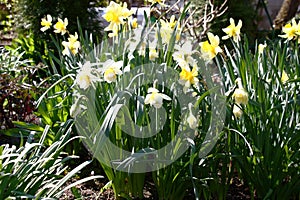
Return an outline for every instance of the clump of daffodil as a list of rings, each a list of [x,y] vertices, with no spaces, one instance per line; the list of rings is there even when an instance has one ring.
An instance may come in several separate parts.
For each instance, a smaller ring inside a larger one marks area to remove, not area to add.
[[[293,18],[291,22],[292,23],[287,23],[286,25],[282,27],[282,33],[283,31],[284,35],[279,35],[279,37],[286,38],[288,42],[290,40],[297,39],[298,37],[298,42],[300,42],[299,40],[300,32],[300,21],[297,25],[295,18]]]
[[[75,81],[76,83],[79,87],[80,88],[85,90],[90,87],[93,82],[99,81],[99,78],[93,74],[94,70],[91,66],[91,63],[89,61],[84,64],[84,65],[80,67],[79,71],[77,73]]]
[[[222,37],[223,41],[224,40],[228,39],[232,37],[234,41],[234,42],[238,43],[240,40],[240,30],[242,26],[242,22],[243,21],[239,20],[237,25],[235,25],[234,19],[230,18],[230,25],[227,27],[222,29],[227,35]]]
[[[113,32],[109,34],[109,37],[112,37],[117,35],[119,30],[120,30],[120,26],[124,24],[133,13],[133,11],[130,11],[127,7],[126,1],[125,3],[124,1],[123,6],[114,2],[115,1],[111,1],[109,5],[106,9],[106,12],[103,16],[103,17],[106,21],[110,23],[104,30],[107,31],[111,31]]]
[[[116,82],[117,78],[117,76],[123,74],[121,68],[123,65],[123,61],[119,61],[115,62],[114,60],[109,59],[103,64],[103,68],[102,73],[103,73],[104,81],[106,81],[108,83]]]
[[[56,24],[54,26],[54,30],[55,28],[54,32],[57,33],[61,33],[63,36],[67,31],[68,19],[66,18],[65,17],[64,22],[62,19],[58,18],[58,20]]]
[[[52,23],[52,19],[51,15],[48,14],[46,17],[47,18],[42,18],[41,22],[42,28],[40,30],[43,32],[47,30],[51,27]]]
[[[267,46],[266,44],[259,44],[258,47],[258,54],[261,55],[262,55],[264,50]]]
[[[182,70],[179,75],[180,76],[179,83],[184,86],[183,90],[185,94],[189,88],[193,85],[197,84],[199,81],[198,77],[197,79],[198,73],[198,69],[196,65],[197,64],[195,64],[192,69],[191,71],[190,68],[191,67],[182,68]]]
[[[217,54],[222,52],[222,50],[219,46],[220,40],[218,36],[214,36],[212,33],[208,32],[207,34],[208,38],[209,39],[205,41],[200,43],[201,50],[202,56],[205,60],[212,60]]]
[[[167,20],[160,19],[160,21],[161,27],[159,31],[163,43],[168,44],[172,36],[174,30],[177,24],[176,37],[175,39],[178,40],[180,39],[180,24],[179,24],[176,19],[175,21],[175,17],[176,16],[172,15],[169,21]]]
[[[144,103],[146,104],[150,104],[150,106],[154,106],[157,109],[161,108],[163,103],[163,99],[170,101],[171,99],[170,97],[162,93],[157,89],[155,88],[155,84],[154,82],[153,87],[148,88],[146,97]]]
[[[78,49],[80,48],[80,42],[78,40],[78,36],[76,32],[75,33],[74,35],[69,35],[68,41],[63,41],[62,44],[64,47],[65,48],[62,53],[64,55],[68,55],[70,51],[73,55],[74,55],[78,53]]]

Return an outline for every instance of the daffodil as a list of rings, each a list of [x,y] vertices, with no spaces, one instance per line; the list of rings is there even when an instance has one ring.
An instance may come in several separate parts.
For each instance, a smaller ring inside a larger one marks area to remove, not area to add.
[[[171,99],[170,97],[164,94],[159,92],[160,91],[153,87],[152,87],[147,90],[148,95],[147,93],[144,103],[145,101],[145,104],[151,104],[149,105],[153,106],[158,109],[162,107],[163,101],[163,99],[170,101]]]
[[[133,13],[132,11],[128,10],[126,2],[124,2],[123,6],[114,2],[115,1],[111,1],[109,5],[106,9],[106,12],[103,16],[103,17],[106,21],[110,23],[104,30],[107,31],[111,31],[114,33],[109,35],[110,37],[115,36],[116,36],[120,28],[120,25],[124,24],[126,19],[128,19]]]
[[[52,19],[51,15],[48,14],[46,17],[47,18],[42,18],[41,23],[42,27],[43,26],[40,30],[43,32],[49,29],[52,24]]]
[[[241,110],[239,103],[237,106],[236,103],[233,107],[233,113],[236,118],[240,118],[241,117],[243,113],[242,108]]]
[[[259,55],[262,55],[264,50],[265,49],[267,45],[265,44],[259,44],[258,47],[258,51]]]
[[[193,53],[194,52],[192,43],[190,42],[192,41],[186,41],[182,46],[176,45],[175,46],[176,51],[172,54],[173,58],[181,68],[186,68],[190,65],[193,65],[195,61],[194,60],[191,56]]]
[[[109,59],[102,65],[104,66],[102,72],[104,77],[104,81],[106,81],[108,83],[116,82],[117,78],[117,75],[121,75],[123,72],[122,73],[121,68],[123,65],[123,61],[119,61],[115,62],[114,60]]]
[[[58,22],[54,25],[54,30],[55,28],[54,32],[57,33],[61,33],[63,36],[67,31],[68,20],[66,17],[63,22],[62,19],[58,18]]]
[[[73,55],[74,55],[78,53],[78,49],[80,48],[80,42],[78,40],[78,36],[76,32],[75,33],[74,35],[69,35],[68,42],[64,41],[63,40],[62,44],[65,48],[62,53],[64,55],[68,55],[70,51]]]
[[[227,35],[222,37],[223,40],[229,39],[229,38],[233,37],[233,39],[237,44],[240,39],[240,30],[242,26],[242,22],[243,21],[239,20],[237,26],[235,24],[234,19],[230,18],[230,25],[227,27],[222,29]]]
[[[281,81],[284,85],[288,80],[289,78],[286,72],[285,71],[284,69],[282,72],[281,79]]]
[[[166,44],[168,44],[171,39],[173,32],[177,23],[177,22],[174,15],[172,15],[169,21],[161,19],[160,18],[161,27],[159,33],[162,39],[162,42]],[[177,31],[175,40],[179,40],[180,36],[179,32],[180,26],[179,22],[176,32]]]
[[[183,90],[185,94],[189,88],[193,85],[199,82],[199,79],[197,78],[198,74],[198,70],[196,66],[195,64],[191,72],[190,67],[186,68],[182,68],[182,70],[179,75],[180,76],[179,83],[184,86]]]
[[[192,129],[196,129],[198,126],[198,122],[197,118],[193,115],[192,109],[192,105],[190,102],[189,107],[189,116],[187,117],[187,121],[189,125],[190,128]]]
[[[243,88],[242,83],[240,78],[239,78],[237,79],[236,80],[237,85],[238,83],[238,88],[236,88],[233,94],[233,97],[235,101],[235,103],[240,104],[242,104],[247,105],[248,103],[248,95],[247,91]]]
[[[92,82],[98,81],[100,79],[92,73],[95,70],[91,67],[91,63],[88,61],[80,68],[77,74],[75,82],[79,87],[80,88],[85,90],[91,86]]]
[[[215,37],[212,33],[208,32],[207,37],[208,35],[208,41],[205,41],[200,43],[201,51],[202,55],[205,60],[212,60],[217,54],[222,52],[222,50],[219,46],[219,37],[216,35]]]
[[[286,38],[287,40],[291,40],[297,37],[298,36],[297,33],[300,33],[300,31],[298,27],[300,26],[300,24],[298,25],[295,20],[295,18],[293,18],[291,23],[286,24],[283,28],[282,26],[282,32],[286,34],[282,35],[279,35],[279,37]]]

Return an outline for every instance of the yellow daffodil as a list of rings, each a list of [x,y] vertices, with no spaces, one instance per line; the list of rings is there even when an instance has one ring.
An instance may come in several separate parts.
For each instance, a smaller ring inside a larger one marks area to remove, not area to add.
[[[177,22],[174,15],[172,15],[169,21],[161,19],[160,20],[161,26],[159,34],[160,34],[162,39],[163,43],[168,44],[172,36],[174,30],[177,23]],[[175,40],[179,40],[180,36],[179,32],[180,26],[179,22],[178,24],[176,36]]]
[[[76,32],[75,33],[74,35],[69,35],[68,42],[64,41],[63,40],[62,44],[65,48],[62,53],[64,55],[68,55],[70,51],[73,55],[74,55],[78,53],[78,49],[80,48],[80,43],[78,40],[77,42],[78,36]]]
[[[267,45],[265,44],[259,44],[258,47],[258,51],[259,55],[262,55],[264,50],[265,49]]]
[[[128,19],[133,13],[132,11],[128,10],[126,2],[125,2],[122,7],[121,5],[116,3],[113,1],[111,1],[109,5],[106,9],[106,13],[103,16],[103,17],[106,21],[110,23],[104,30],[107,31],[111,31],[114,33],[109,35],[111,37],[117,35],[118,31],[119,31],[120,25],[124,24],[126,19]]]
[[[217,54],[222,52],[222,50],[219,46],[219,37],[216,35],[215,37],[212,33],[208,32],[207,37],[208,35],[208,41],[205,41],[200,43],[201,51],[202,55],[205,60],[212,60]]]
[[[297,33],[299,33],[300,31],[299,27],[300,25],[300,24],[298,25],[295,20],[295,18],[293,18],[291,23],[286,24],[283,28],[282,26],[282,32],[286,34],[282,35],[279,35],[279,37],[286,38],[287,40],[291,40],[297,37]]]
[[[195,64],[191,72],[190,67],[186,68],[182,68],[182,70],[179,75],[180,76],[179,83],[184,86],[183,90],[185,94],[190,87],[190,86],[195,84],[199,82],[199,79],[197,78],[198,74],[198,70],[196,66]]]
[[[68,20],[66,17],[63,22],[62,19],[58,18],[58,22],[54,25],[54,30],[55,28],[54,32],[57,33],[61,33],[63,35],[67,32],[67,28],[66,28],[68,24]]]
[[[94,71],[92,67],[91,69],[91,63],[88,61],[81,67],[77,74],[75,81],[76,83],[79,87],[80,88],[85,90],[90,87],[91,83],[96,81],[100,79],[99,78],[95,76],[92,72]]]
[[[284,69],[282,72],[281,79],[281,81],[284,85],[288,80],[289,78],[286,72],[285,71]]]
[[[121,68],[123,65],[123,61],[119,61],[115,62],[114,60],[109,59],[102,65],[104,66],[103,71],[104,81],[108,82],[106,83],[111,83],[116,81],[117,79],[117,75],[121,75],[123,72],[122,73]]]
[[[153,61],[157,58],[159,57],[158,53],[155,48],[151,48],[150,46],[149,51],[149,58],[152,62]]]
[[[49,29],[52,24],[52,19],[51,15],[47,15],[46,18],[42,18],[41,23],[42,27],[43,26],[40,30],[43,32]]]
[[[159,92],[160,91],[155,88],[151,87],[152,88],[149,88],[147,92],[148,94],[146,96],[145,100],[145,104],[150,104],[150,106],[153,106],[158,109],[159,108],[161,108],[163,103],[163,99],[170,101],[171,99],[170,97],[164,94]]]
[[[235,101],[235,103],[240,104],[242,104],[247,105],[248,103],[248,95],[247,91],[243,88],[242,83],[240,78],[236,79],[236,81],[237,85],[238,83],[238,88],[234,90],[233,97]]]
[[[242,116],[243,112],[241,108],[240,109],[240,105],[236,105],[236,103],[233,107],[233,113],[236,118],[240,118]]]
[[[240,39],[240,30],[242,26],[242,22],[243,21],[239,20],[237,26],[235,26],[235,24],[234,19],[230,18],[230,25],[227,27],[222,29],[227,35],[222,37],[223,40],[225,40],[229,38],[233,37],[233,39],[237,44]]]
[[[138,27],[138,23],[137,18],[134,18],[129,20],[131,25],[131,27],[132,29],[136,29]]]

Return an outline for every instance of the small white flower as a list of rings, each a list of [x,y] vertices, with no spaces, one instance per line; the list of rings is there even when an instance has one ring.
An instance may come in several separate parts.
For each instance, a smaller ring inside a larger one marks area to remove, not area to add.
[[[243,112],[240,107],[240,105],[236,105],[236,103],[233,108],[233,113],[236,118],[240,118],[242,116]]]
[[[91,67],[91,63],[88,61],[81,67],[77,74],[76,79],[75,81],[80,88],[85,90],[94,82],[98,80],[100,79],[93,74],[91,73],[95,70],[92,68]]]
[[[150,104],[150,105],[155,107],[156,108],[161,108],[163,103],[163,99],[170,101],[171,99],[170,97],[164,94],[159,92],[160,91],[155,88],[149,88],[147,92],[149,93],[146,96],[145,100],[145,104]]]
[[[198,121],[196,117],[193,115],[192,110],[192,105],[190,102],[189,107],[189,115],[187,119],[187,121],[191,129],[197,129],[198,125]]]

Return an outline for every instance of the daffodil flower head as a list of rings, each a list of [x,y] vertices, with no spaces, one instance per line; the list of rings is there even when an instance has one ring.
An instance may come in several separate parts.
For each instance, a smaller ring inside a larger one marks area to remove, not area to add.
[[[173,15],[172,15],[169,21],[161,19],[160,20],[161,27],[159,31],[159,33],[161,36],[162,40],[164,44],[168,44],[170,42],[171,38],[176,26],[177,23],[178,25],[177,24],[176,34],[176,38],[174,38],[178,41],[180,38],[180,24],[175,20],[175,16]]]
[[[193,114],[192,109],[192,105],[193,104],[189,103],[189,116],[187,117],[187,121],[189,125],[190,128],[193,129],[197,129],[198,125],[198,120]]]
[[[80,42],[77,40],[78,38],[77,32],[76,31],[74,35],[69,35],[68,42],[64,41],[63,40],[62,44],[65,48],[62,53],[64,55],[68,55],[70,51],[73,55],[77,54],[80,47]]]
[[[205,60],[212,60],[217,54],[222,52],[222,50],[219,46],[219,41],[220,43],[219,37],[216,35],[215,37],[212,33],[208,32],[207,34],[208,38],[208,40],[200,43],[201,50],[202,56]]]
[[[285,71],[284,69],[282,72],[281,79],[281,81],[284,85],[289,79],[289,78],[286,72]]]
[[[67,31],[68,19],[66,18],[65,17],[64,22],[62,19],[58,18],[58,20],[56,24],[54,26],[54,30],[55,28],[54,32],[57,33],[61,33],[63,36]]]
[[[258,54],[261,55],[262,55],[264,50],[267,46],[266,44],[259,44],[258,47]]]
[[[121,68],[123,65],[123,61],[119,61],[115,62],[114,60],[109,59],[103,64],[104,68],[103,71],[104,81],[106,81],[108,83],[116,82],[117,78],[117,75],[121,75],[123,72],[122,73]]]
[[[247,91],[243,88],[242,83],[240,78],[239,78],[237,79],[236,80],[237,85],[238,83],[238,88],[236,88],[233,94],[233,97],[235,101],[235,103],[240,104],[242,104],[247,105],[248,103],[248,95]]]
[[[282,32],[286,34],[282,35],[279,35],[279,37],[285,38],[288,40],[286,41],[294,39],[298,37],[300,32],[300,21],[298,25],[296,22],[294,17],[292,20],[292,23],[289,23],[282,27]],[[298,36],[297,34],[298,32]]]
[[[98,77],[93,74],[94,69],[91,67],[91,63],[88,61],[80,68],[76,76],[75,82],[79,87],[80,88],[85,90],[91,86],[92,82],[98,81],[99,79]]]
[[[42,18],[41,22],[42,28],[40,30],[43,32],[49,29],[52,24],[52,19],[51,15],[48,14],[46,17],[47,18]]]
[[[152,88],[148,88],[146,97],[144,102],[145,104],[149,104],[157,109],[161,108],[163,103],[163,99],[170,101],[171,99],[170,97],[162,93],[160,93],[160,91],[154,87],[150,87]]]
[[[234,104],[233,109],[233,113],[236,118],[240,118],[243,114],[242,108],[241,110],[239,103],[238,105]]]
[[[180,76],[179,83],[184,86],[183,90],[185,94],[189,88],[193,85],[199,82],[199,79],[197,78],[198,74],[198,69],[196,65],[195,64],[191,72],[190,67],[184,68],[182,68],[182,70],[179,75]]]
[[[232,37],[234,41],[234,42],[238,43],[240,40],[240,30],[242,26],[242,22],[243,21],[239,20],[237,25],[236,26],[233,18],[230,18],[230,25],[227,27],[222,29],[227,35],[222,37],[223,41],[224,40],[228,39]]]

